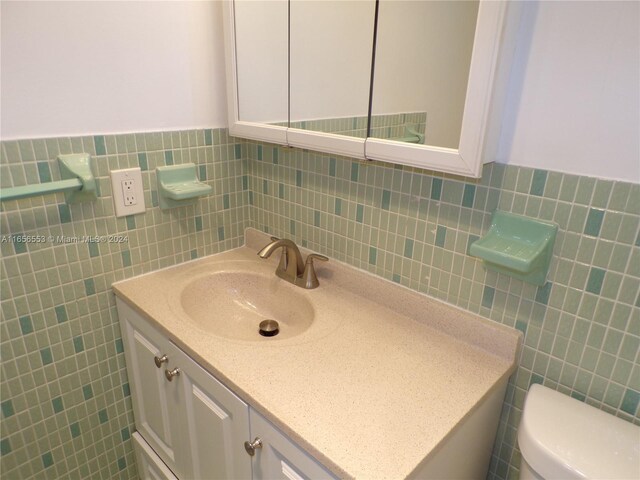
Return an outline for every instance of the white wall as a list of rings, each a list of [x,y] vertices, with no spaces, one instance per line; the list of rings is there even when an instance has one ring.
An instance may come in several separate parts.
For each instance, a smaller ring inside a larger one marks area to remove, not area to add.
[[[1,133],[3,139],[218,126],[226,126],[226,113],[220,3],[213,2],[1,2]],[[526,2],[526,12],[512,76],[498,162],[629,181],[640,182],[640,24],[639,2]]]
[[[505,163],[628,181],[640,182],[640,2],[605,2],[543,1],[527,3],[507,103],[498,161]]]
[[[221,4],[213,2],[62,2],[15,2],[1,1],[1,135],[3,139],[106,133],[226,126],[226,108],[222,35]]]

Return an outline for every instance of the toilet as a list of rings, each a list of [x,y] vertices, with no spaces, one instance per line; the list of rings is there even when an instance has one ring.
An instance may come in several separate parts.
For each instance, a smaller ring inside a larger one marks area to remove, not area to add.
[[[613,480],[640,480],[640,427],[590,406],[582,402],[538,384],[533,384],[527,395],[518,432],[518,442],[522,457],[519,480],[570,480],[574,479]]]

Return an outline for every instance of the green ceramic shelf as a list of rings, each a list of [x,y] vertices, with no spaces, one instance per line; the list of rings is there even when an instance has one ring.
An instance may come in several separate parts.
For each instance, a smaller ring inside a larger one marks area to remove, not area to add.
[[[0,189],[0,201],[15,200],[60,192],[65,192],[65,202],[69,204],[95,200],[97,196],[95,179],[91,170],[91,158],[88,153],[72,154],[58,156],[59,167],[62,180],[58,181],[14,187]]]
[[[207,195],[211,193],[212,187],[198,180],[196,173],[196,166],[192,163],[178,165],[157,167],[156,170],[158,181],[158,191],[159,203],[162,210],[189,205],[193,204],[197,202],[198,197]]]
[[[553,249],[558,226],[552,223],[536,220],[526,217],[496,210],[493,215],[490,228],[486,236],[471,244],[469,251],[471,255],[482,259],[487,269],[512,276],[519,279],[539,286],[544,285],[552,256]]]

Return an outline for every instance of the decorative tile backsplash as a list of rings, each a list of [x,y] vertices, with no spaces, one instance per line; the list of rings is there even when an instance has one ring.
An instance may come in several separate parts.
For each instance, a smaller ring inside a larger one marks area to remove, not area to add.
[[[138,478],[130,438],[134,426],[121,335],[110,284],[122,279],[239,246],[243,240],[249,193],[241,143],[226,136],[226,130],[196,130],[188,131],[2,142],[0,176],[3,188],[60,179],[56,158],[59,153],[92,153],[100,196],[96,202],[68,206],[60,194],[2,203],[0,218],[1,277],[0,286],[2,316],[0,337],[2,354],[0,476],[7,479],[50,478]],[[161,211],[158,207],[155,166],[192,162],[197,165],[199,178],[213,187],[213,193],[193,206]],[[109,170],[141,166],[147,210],[144,214],[115,219]]]
[[[365,162],[294,149],[250,143],[248,147],[251,196],[251,225],[278,236],[289,237],[311,249],[517,329],[526,333],[520,366],[510,382],[492,460],[489,478],[517,478],[520,455],[516,445],[516,434],[526,392],[531,383],[542,383],[639,425],[638,406],[640,395],[640,185],[498,164],[485,165],[482,179],[476,180],[376,162]],[[487,232],[493,210],[497,209],[555,222],[560,225],[547,284],[538,287],[484,269],[481,261],[468,255],[469,245]]]
[[[475,180],[375,162],[367,162],[229,138],[223,129],[2,142],[0,180],[2,187],[59,179],[56,154],[87,151],[96,157],[99,197],[96,203],[67,206],[61,194],[3,203],[0,218],[1,275],[0,279],[2,376],[0,462],[3,478],[136,478],[130,438],[133,420],[119,328],[110,287],[111,282],[241,245],[245,226],[291,238],[311,249],[525,332],[521,364],[510,384],[491,466],[490,478],[517,478],[519,458],[515,437],[526,390],[532,382],[539,382],[639,424],[640,372],[640,185],[503,165],[486,165],[482,179]],[[483,269],[481,262],[467,254],[469,244],[485,233],[495,208],[555,222],[560,226],[548,283],[539,288]],[[154,170],[157,165],[196,162],[200,179],[213,186],[213,194],[194,205],[162,212],[158,207]],[[115,219],[108,170],[141,166],[147,210],[145,214]]]

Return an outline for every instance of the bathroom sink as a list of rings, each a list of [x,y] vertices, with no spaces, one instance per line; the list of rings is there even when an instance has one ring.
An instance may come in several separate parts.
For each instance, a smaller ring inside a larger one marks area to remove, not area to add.
[[[213,272],[197,277],[184,286],[180,298],[181,307],[189,319],[202,329],[209,333],[235,340],[270,342],[294,337],[306,331],[314,322],[314,310],[310,302],[297,288],[282,281],[272,274],[233,270]],[[279,325],[279,332],[274,336],[266,337],[259,334],[259,324],[265,320],[275,320]]]

